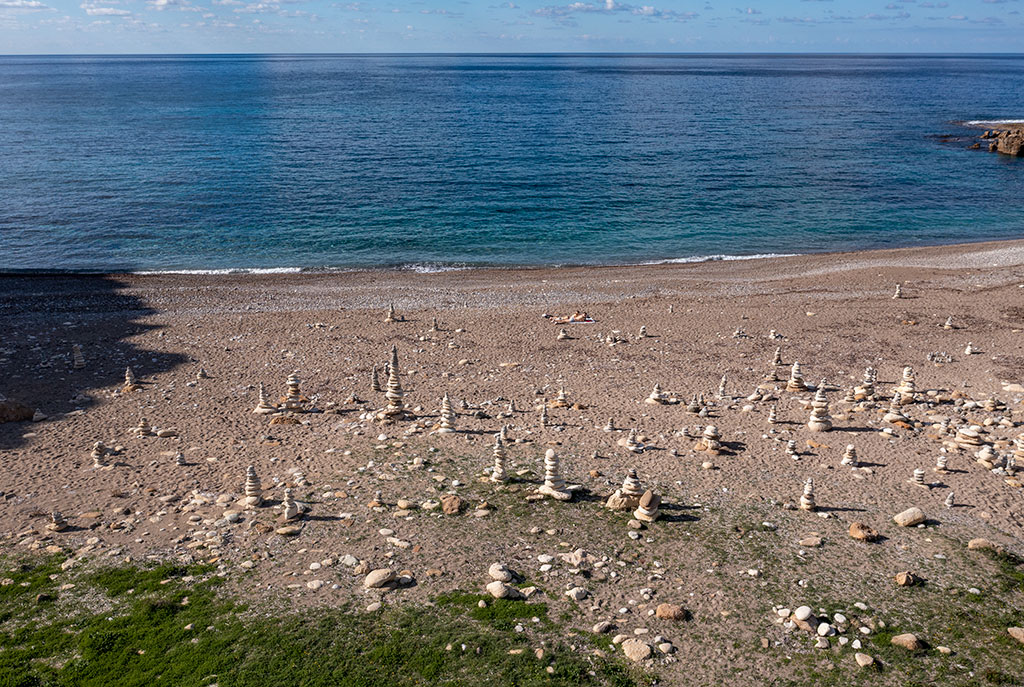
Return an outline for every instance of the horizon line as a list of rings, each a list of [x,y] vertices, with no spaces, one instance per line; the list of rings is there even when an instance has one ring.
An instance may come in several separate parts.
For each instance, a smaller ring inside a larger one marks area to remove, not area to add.
[[[654,51],[594,51],[590,52],[572,51],[486,52],[460,52],[456,51],[438,52],[421,51],[395,52],[374,52],[166,52],[144,53],[0,53],[0,58],[17,57],[262,57],[266,56],[287,57],[339,57],[444,56],[481,57],[545,57],[564,56],[622,57],[629,56],[669,57],[707,56],[736,57],[759,56],[876,57],[1024,57],[1024,52],[870,52],[852,51],[848,52],[734,51],[678,52]]]

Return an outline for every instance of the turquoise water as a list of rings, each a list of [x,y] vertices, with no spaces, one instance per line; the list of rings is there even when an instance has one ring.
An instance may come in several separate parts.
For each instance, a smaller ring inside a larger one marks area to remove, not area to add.
[[[427,269],[466,265],[602,264],[915,245],[1024,236],[1024,161],[966,149],[967,141],[943,142],[937,134],[969,135],[955,120],[1024,118],[1024,56],[978,57],[786,56],[300,56],[0,57],[0,270],[194,270],[404,266]]]

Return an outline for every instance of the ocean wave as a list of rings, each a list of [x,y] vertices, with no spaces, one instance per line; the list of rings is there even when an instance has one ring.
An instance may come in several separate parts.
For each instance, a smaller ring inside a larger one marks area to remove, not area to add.
[[[473,268],[467,265],[463,264],[420,263],[411,263],[400,266],[396,269],[410,271],[421,274],[437,273],[468,270]]]
[[[232,268],[210,269],[181,269],[147,270],[134,271],[133,274],[142,275],[159,275],[166,274],[189,275],[218,275],[241,274],[288,274],[299,273],[305,271],[303,268],[295,267],[281,267],[277,268]]]
[[[741,255],[718,254],[665,259],[640,263],[644,265],[697,263],[706,262],[747,260],[773,258],[790,257],[801,255],[797,253],[765,253],[763,254]]]
[[[1024,119],[990,119],[988,120],[970,120],[963,123],[969,126],[995,126],[1013,124],[1019,124],[1024,125]]]

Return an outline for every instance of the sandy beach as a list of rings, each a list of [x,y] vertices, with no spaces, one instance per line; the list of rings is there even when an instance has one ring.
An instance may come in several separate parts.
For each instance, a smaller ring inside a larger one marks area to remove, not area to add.
[[[691,264],[458,271],[425,274],[379,271],[312,274],[0,276],[0,394],[43,412],[47,420],[0,424],[0,548],[13,553],[56,546],[82,561],[204,560],[219,565],[233,590],[273,607],[418,604],[450,590],[483,591],[489,565],[501,561],[531,582],[580,629],[608,620],[630,635],[638,627],[668,638],[674,650],[657,661],[663,684],[743,684],[798,675],[801,669],[782,655],[821,651],[775,620],[775,608],[808,604],[899,619],[941,645],[948,630],[891,580],[906,569],[926,579],[929,608],[940,608],[972,586],[987,590],[994,564],[965,547],[977,537],[1024,556],[1024,497],[1018,476],[994,472],[953,441],[956,428],[976,425],[998,457],[1010,456],[1024,418],[1024,241]],[[631,515],[601,507],[630,469],[663,499],[662,516],[641,531],[628,526]],[[387,405],[383,394],[371,390],[371,372],[386,363],[394,344],[410,419],[381,424],[366,415]],[[294,370],[308,402],[291,424],[271,424],[271,415],[253,414],[261,382],[276,403]],[[796,360],[809,386],[825,381],[834,429],[815,433],[807,428],[812,393],[784,391]],[[565,479],[584,488],[571,502],[533,499],[548,448],[556,450]],[[294,535],[275,534],[284,486],[297,483],[293,497],[309,507]],[[882,419],[906,366],[915,372],[916,398],[901,408],[908,421],[895,424]],[[487,478],[495,434],[508,424],[510,484],[496,485]],[[238,510],[248,465],[258,473],[268,506]],[[365,572],[384,567],[408,578],[392,591],[364,588]],[[875,401],[844,402],[870,366],[878,371]],[[647,614],[664,601],[683,605],[693,618],[684,625]],[[725,445],[719,455],[697,450],[697,434],[713,423]],[[926,529],[897,527],[892,515],[916,505],[927,517]],[[455,433],[434,434],[445,393],[456,409]],[[537,558],[581,550],[602,565],[559,560],[545,570]],[[880,532],[883,540],[867,544],[846,533],[855,520]],[[813,479],[817,512],[795,510],[806,479]],[[118,449],[97,469],[89,453],[97,441]],[[594,323],[557,325],[552,317],[585,310]],[[462,499],[459,515],[432,508],[447,493]],[[656,383],[680,404],[645,404]],[[633,454],[619,443],[634,428],[647,450]],[[569,407],[550,407],[545,428],[538,410],[562,390]],[[134,436],[141,418],[172,437]],[[45,529],[55,509],[69,522],[61,533]],[[856,445],[860,468],[840,464],[848,444]],[[140,389],[122,392],[126,366],[138,377]],[[704,394],[706,414],[686,412],[694,394]],[[929,489],[908,483],[917,468],[925,469]],[[74,370],[71,345],[80,344],[86,366]],[[1019,617],[1020,592],[999,602]],[[992,666],[1012,666],[1012,655],[991,654]],[[577,602],[563,593],[578,586],[588,594]],[[948,472],[932,471],[940,454],[948,459]],[[390,303],[402,321],[383,321]],[[1006,626],[977,629],[1004,636]]]

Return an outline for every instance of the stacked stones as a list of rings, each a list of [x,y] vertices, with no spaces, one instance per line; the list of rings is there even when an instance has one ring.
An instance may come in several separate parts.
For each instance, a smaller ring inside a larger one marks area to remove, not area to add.
[[[565,481],[561,476],[559,458],[553,449],[547,449],[544,460],[544,483],[538,488],[537,492],[559,500],[566,501],[572,499],[572,492],[580,488],[575,485],[566,485]]]
[[[699,394],[694,394],[690,402],[687,406],[686,411],[692,414],[701,414],[704,410],[703,401]]]
[[[671,399],[668,394],[664,393],[661,389],[660,384],[656,383],[651,393],[645,402],[649,404],[666,404],[670,403]]]
[[[721,440],[721,436],[716,426],[712,425],[706,426],[700,439],[696,447],[697,449],[711,453],[718,453],[722,450]]]
[[[208,374],[204,367],[200,367],[196,374],[197,380],[201,380],[210,378]]]
[[[643,339],[647,337],[648,335],[646,326],[641,326],[639,330],[637,338],[639,339]]]
[[[862,383],[854,388],[854,397],[856,401],[871,400],[875,397],[875,382],[877,373],[874,368],[869,367],[865,369]]]
[[[287,521],[297,519],[301,514],[299,506],[295,501],[292,495],[292,491],[289,487],[284,490],[284,495],[282,503],[283,509],[282,520]]]
[[[371,390],[378,393],[382,391],[380,380],[378,373],[378,369],[376,365],[373,365],[371,373]]]
[[[636,508],[633,513],[633,517],[637,520],[644,522],[653,522],[659,515],[659,511],[661,500],[661,496],[650,490],[646,490],[642,495]]]
[[[65,519],[59,511],[53,511],[50,516],[50,522],[45,526],[49,531],[58,532],[64,531],[69,527]]]
[[[178,466],[183,466],[187,465],[187,463],[184,454],[178,451],[175,456],[175,464]]]
[[[900,299],[903,297],[901,284],[897,283],[895,289],[894,296],[893,294],[892,299]]]
[[[963,352],[964,355],[972,355],[976,353],[976,349],[973,346],[972,342],[968,342],[968,343]]]
[[[781,354],[781,347],[777,347],[775,350],[772,361],[772,366],[779,366],[783,365],[783,362]]]
[[[559,331],[556,337],[557,340],[569,340],[570,337],[567,331],[563,328],[559,330]]]
[[[542,427],[547,427],[549,424],[549,420],[547,410],[547,403],[543,403],[541,408],[540,417],[540,423]]]
[[[786,386],[786,390],[792,392],[799,392],[808,390],[806,384],[803,378],[799,362],[795,361],[792,366],[791,370],[791,374]]]
[[[495,442],[493,450],[494,462],[494,468],[491,473],[490,478],[492,482],[500,483],[507,482],[509,478],[506,470],[507,454],[501,431],[495,435]]]
[[[981,437],[981,428],[975,424],[970,426],[963,426],[958,429],[954,438],[955,443],[962,448],[969,449],[981,447],[984,443]]]
[[[816,508],[813,486],[813,482],[812,478],[808,478],[805,483],[799,503],[799,509],[807,511],[814,511]]]
[[[72,355],[73,369],[83,369],[86,365],[80,344],[72,344]]]
[[[799,454],[797,450],[797,444],[795,440],[791,439],[787,441],[785,450],[787,455],[791,456],[795,459],[798,459]]]
[[[935,466],[933,469],[933,471],[940,474],[944,474],[948,473],[948,458],[946,454],[940,453],[937,457]]]
[[[812,404],[812,412],[807,426],[811,431],[822,432],[830,431],[833,427],[831,417],[829,413],[829,404],[824,389],[824,382],[818,386]]]
[[[127,367],[125,371],[125,377],[123,391],[128,392],[137,390],[141,388],[135,375],[131,367]]]
[[[435,333],[440,331],[439,325],[436,316],[432,318],[432,322],[431,327],[429,331]]]
[[[304,401],[300,388],[300,380],[296,372],[294,371],[288,375],[286,382],[287,389],[286,396],[284,400],[284,407],[290,410],[294,410],[299,409]]]
[[[386,408],[382,411],[382,417],[387,418],[397,418],[406,414],[404,403],[404,393],[399,379],[397,345],[393,345],[392,350],[388,373],[387,389],[385,394],[388,404]]]
[[[621,487],[606,500],[605,507],[612,510],[629,510],[636,509],[639,505],[640,499],[644,492],[635,469],[629,469]]]
[[[254,466],[249,465],[246,471],[246,475],[244,487],[244,497],[242,504],[246,507],[255,507],[261,505],[262,501],[262,490],[261,483],[255,471]]]
[[[270,401],[265,390],[264,384],[260,381],[258,388],[258,403],[252,412],[255,414],[271,414],[277,411],[277,409]]]
[[[636,453],[640,453],[644,451],[645,447],[638,439],[636,428],[632,428],[624,441],[624,447],[631,452]]]
[[[439,433],[450,433],[454,432],[455,413],[450,402],[449,396],[445,392],[442,403],[440,414],[440,426],[436,431]]]
[[[777,424],[778,422],[777,409],[775,405],[772,405],[770,409],[767,421],[770,424]]]
[[[953,330],[954,328],[953,320],[951,316],[948,316],[943,326],[943,330]]]
[[[846,448],[840,464],[852,467],[859,467],[859,462],[854,444],[849,444]]]
[[[149,424],[147,419],[143,417],[144,418],[140,418],[139,424],[132,430],[137,436],[154,436],[155,434],[153,427]]]
[[[93,468],[99,468],[106,467],[105,458],[108,452],[107,448],[103,443],[98,441],[94,445],[90,454],[93,460]]]
[[[614,423],[612,418],[609,418],[606,424],[603,428],[603,431],[607,432],[611,432],[615,431]]]
[[[565,392],[564,387],[560,387],[556,399],[552,401],[549,405],[553,408],[565,408],[569,407],[569,403]]]
[[[924,479],[925,475],[925,470],[921,468],[916,468],[912,474],[912,478],[907,481],[915,486],[926,488],[931,488],[930,484],[926,483]]]
[[[393,323],[398,321],[395,310],[393,304],[389,304],[384,321],[386,323]]]
[[[887,411],[883,416],[883,421],[891,423],[909,423],[909,419],[901,410],[902,395],[899,391],[895,391]]]
[[[717,393],[718,398],[722,399],[726,398],[727,375],[723,375],[721,378]]]
[[[896,387],[896,391],[900,394],[901,401],[901,405],[905,405],[913,403],[915,399],[916,389],[914,374],[913,369],[908,366],[903,368],[901,383]]]

